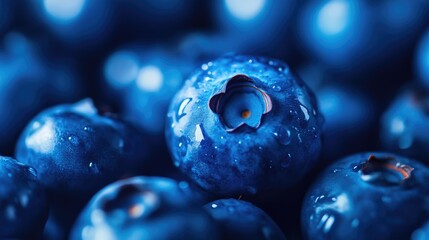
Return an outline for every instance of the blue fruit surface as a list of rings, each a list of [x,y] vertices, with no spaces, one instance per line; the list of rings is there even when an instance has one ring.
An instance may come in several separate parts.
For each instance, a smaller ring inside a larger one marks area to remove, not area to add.
[[[207,203],[204,207],[216,221],[220,227],[222,234],[222,239],[278,239],[276,240],[286,239],[282,232],[275,222],[262,210],[249,202],[235,199],[222,199]]]
[[[21,135],[16,147],[16,157],[21,161],[36,167],[39,173],[40,180],[53,192],[57,194],[62,193],[75,197],[90,196],[105,185],[127,175],[132,174],[142,169],[147,160],[145,157],[148,151],[147,146],[138,131],[133,127],[113,115],[99,113],[89,98],[73,104],[58,105],[43,111],[32,120]]]
[[[303,204],[301,221],[304,235],[309,239],[409,239],[413,231],[424,223],[429,216],[429,205],[426,199],[429,193],[427,182],[429,178],[429,169],[420,162],[389,153],[377,152],[361,153],[349,156],[336,162],[326,169],[309,190]]]
[[[192,190],[186,182],[177,182],[171,179],[156,177],[135,177],[116,182],[107,186],[95,195],[85,208],[76,222],[70,239],[160,239],[218,239],[216,225],[207,213],[201,209],[198,194]]]
[[[300,78],[292,73],[288,65],[278,60],[238,55],[228,55],[215,61],[202,65],[200,70],[190,77],[173,99],[167,116],[166,137],[175,165],[178,167],[201,187],[214,193],[223,194],[254,194],[261,190],[285,188],[297,183],[317,161],[321,148],[321,131],[323,118],[319,112],[314,95]]]

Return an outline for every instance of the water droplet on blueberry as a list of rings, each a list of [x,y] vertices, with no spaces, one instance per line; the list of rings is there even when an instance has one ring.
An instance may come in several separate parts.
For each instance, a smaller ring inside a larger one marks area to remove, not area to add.
[[[278,85],[274,85],[271,87],[274,91],[279,92],[283,89]]]
[[[280,144],[285,145],[286,145],[290,144],[291,140],[291,133],[289,129],[287,128],[277,128],[274,133],[274,135],[276,139]]]
[[[98,164],[96,164],[92,162],[90,162],[89,165],[90,171],[91,171],[96,174],[98,174],[100,171],[97,165]]]
[[[185,99],[180,103],[179,108],[177,112],[176,117],[177,121],[178,121],[183,117],[186,115],[185,110],[187,106],[192,100],[192,98],[187,98]]]
[[[72,144],[76,146],[80,144],[79,138],[73,135],[71,136],[69,136],[68,139]]]
[[[178,145],[179,149],[179,153],[181,157],[185,157],[187,153],[187,151],[189,140],[186,136],[181,136],[183,137],[180,137]]]

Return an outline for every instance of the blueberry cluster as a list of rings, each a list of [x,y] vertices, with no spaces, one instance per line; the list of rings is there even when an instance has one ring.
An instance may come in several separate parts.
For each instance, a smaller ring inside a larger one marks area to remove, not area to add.
[[[227,240],[246,239],[253,240],[398,239],[429,240],[429,0],[287,0],[214,0],[210,1],[184,0],[99,0],[0,0],[0,239],[91,240]]]

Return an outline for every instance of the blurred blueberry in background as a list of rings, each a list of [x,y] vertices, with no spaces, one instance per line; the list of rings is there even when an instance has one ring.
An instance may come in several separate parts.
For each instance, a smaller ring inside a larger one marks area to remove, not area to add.
[[[214,30],[197,33],[187,37],[183,42],[187,43],[190,51],[192,46],[196,47],[196,52],[202,52],[212,57],[218,57],[226,52],[248,53],[247,54],[255,53],[279,57],[291,51],[292,47],[289,43],[290,36],[288,33],[291,29],[291,20],[294,10],[297,6],[297,1],[293,0],[289,1],[257,0],[224,0],[220,1],[212,1],[211,4],[213,11],[212,16],[214,24]]]
[[[417,76],[421,83],[421,84],[427,88],[429,88],[429,28],[424,34],[421,39],[418,46],[416,56],[416,70]]]
[[[400,153],[406,156],[412,157],[428,164],[429,162],[427,157],[429,153],[428,147],[429,141],[429,99],[427,91],[412,87],[410,87],[399,94],[393,101],[384,114],[381,120],[380,138],[382,144],[386,149]]]
[[[101,1],[79,0],[67,1],[69,0],[38,0],[34,1],[27,1],[27,8],[28,14],[50,30],[54,36],[72,48],[82,48],[89,49],[98,46],[103,42],[107,40],[112,29],[112,1]]]
[[[106,98],[114,102],[119,103],[123,116],[133,122],[147,132],[159,136],[163,134],[167,109],[173,95],[181,86],[185,77],[194,65],[183,60],[175,53],[164,48],[156,47],[126,47],[112,53],[106,60],[103,71],[105,82],[107,89]]]
[[[325,118],[324,133],[324,148],[323,153],[328,160],[332,161],[346,154],[364,150],[371,146],[372,142],[364,142],[363,139],[366,139],[370,128],[376,119],[374,105],[369,98],[360,92],[344,87],[330,85],[317,90],[316,95],[318,99],[321,112]]]
[[[388,1],[379,1],[375,3],[369,1],[347,0],[314,0],[307,3],[301,12],[299,24],[299,39],[305,48],[304,53],[310,56],[315,57],[332,69],[349,74],[365,74],[365,71],[388,66],[398,62],[406,49],[407,45],[415,40],[428,17],[426,13],[428,4],[423,1],[406,1],[402,0]]]
[[[67,101],[71,101],[77,98],[82,94],[84,86],[80,84],[76,77],[77,72],[73,69],[73,65],[70,60],[62,60],[59,58],[49,58],[40,54],[40,50],[36,44],[21,34],[17,33],[8,33],[3,40],[3,46],[0,53],[0,130],[0,152],[7,154],[11,154],[18,135],[28,121],[41,110],[50,105],[60,102]]]

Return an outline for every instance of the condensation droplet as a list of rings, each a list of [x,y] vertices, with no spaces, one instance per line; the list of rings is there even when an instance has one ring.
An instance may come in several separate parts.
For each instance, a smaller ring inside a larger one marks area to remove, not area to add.
[[[282,88],[278,85],[274,85],[271,87],[274,91],[278,92],[282,90]]]
[[[290,144],[291,140],[291,133],[289,129],[285,128],[277,128],[274,133],[273,133],[276,139],[280,144],[285,145],[286,145]]]
[[[184,117],[186,115],[185,110],[187,106],[192,100],[192,98],[187,98],[185,99],[180,103],[179,108],[177,112],[176,118],[178,122],[182,117]]]
[[[76,146],[79,145],[80,142],[78,137],[77,137],[73,135],[68,137],[68,141],[69,141],[74,145]]]
[[[300,107],[304,115],[305,120],[308,121],[310,117],[308,109],[303,105],[300,105]]]
[[[181,157],[185,157],[187,153],[187,151],[189,140],[187,137],[183,136],[181,137],[180,137],[178,145],[179,149],[179,153]]]
[[[27,167],[27,171],[32,175],[35,177],[37,177],[37,172],[35,168],[31,167]]]
[[[97,165],[98,164],[96,164],[92,162],[90,162],[88,166],[89,166],[90,170],[94,173],[99,173],[100,171]]]
[[[208,69],[208,65],[206,64],[202,64],[201,68],[204,72],[205,71]]]
[[[218,207],[218,205],[213,203],[213,204],[210,206],[214,209]]]

